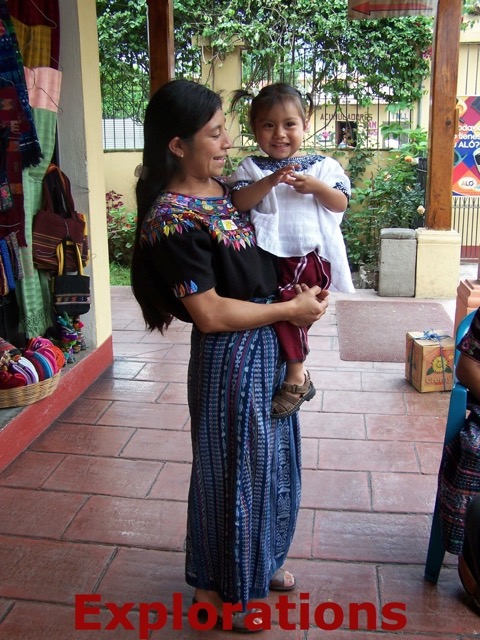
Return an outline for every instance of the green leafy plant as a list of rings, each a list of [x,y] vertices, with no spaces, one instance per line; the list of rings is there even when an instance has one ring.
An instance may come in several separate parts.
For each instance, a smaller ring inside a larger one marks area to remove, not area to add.
[[[429,58],[432,41],[432,19],[423,16],[375,20],[349,20],[347,0],[298,0],[294,2],[254,0],[247,2],[243,0],[174,0],[173,5],[174,13],[175,77],[202,78],[203,47],[207,41],[215,61],[221,64],[240,41],[243,49],[242,86],[255,89],[263,83],[280,80],[302,86],[307,92],[323,94],[339,111],[347,96],[356,99],[359,105],[369,104],[378,97],[389,103],[400,101],[413,104],[424,95],[423,82],[430,72]],[[96,0],[97,10],[103,111],[104,117],[130,117],[141,120],[149,92],[149,69],[147,15],[148,0]]]
[[[428,133],[420,128],[406,129],[399,124],[382,126],[382,135],[395,139],[407,138],[407,142],[400,145],[398,149],[390,152],[384,167],[373,166],[370,177],[360,178],[360,169],[367,158],[362,152],[360,165],[355,167],[357,172],[349,208],[342,224],[342,229],[345,239],[350,266],[354,272],[362,265],[366,265],[373,270],[378,266],[380,230],[384,228],[415,228],[423,224],[424,205],[424,190],[418,180],[418,158],[426,155]]]
[[[130,265],[132,255],[135,233],[135,228],[137,217],[136,212],[128,212],[122,200],[122,195],[110,190],[106,195],[107,215],[107,231],[109,255],[110,262],[114,262],[126,266]]]
[[[149,96],[149,71],[150,63],[147,42],[148,38],[147,17],[147,0],[96,0],[98,35],[102,97],[103,118],[130,118],[138,122],[143,121],[144,112]]]
[[[128,286],[131,284],[130,269],[128,266],[121,265],[115,262],[111,262],[109,272],[110,270],[110,284],[113,286]]]
[[[463,13],[467,15],[472,15],[476,16],[480,15],[480,4],[479,0],[465,0],[464,2],[463,9]]]

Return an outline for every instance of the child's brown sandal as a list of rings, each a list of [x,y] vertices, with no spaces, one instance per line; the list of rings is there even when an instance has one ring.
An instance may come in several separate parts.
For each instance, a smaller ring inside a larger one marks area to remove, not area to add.
[[[272,409],[271,416],[274,418],[282,418],[287,417],[298,411],[302,403],[309,400],[315,396],[316,390],[310,378],[310,374],[306,370],[305,381],[303,385],[289,384],[284,382],[274,397],[272,403]]]

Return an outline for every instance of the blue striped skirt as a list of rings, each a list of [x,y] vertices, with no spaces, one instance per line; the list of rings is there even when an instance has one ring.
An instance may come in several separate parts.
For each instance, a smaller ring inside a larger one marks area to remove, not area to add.
[[[193,326],[188,382],[193,462],[189,493],[186,550],[186,581],[190,586],[217,592],[224,602],[246,604],[251,598],[262,598],[267,595],[271,575],[283,564],[293,537],[300,502],[301,486],[301,452],[298,413],[289,418],[275,419],[270,418],[272,398],[284,375],[284,366],[280,360],[277,338],[271,326],[253,330],[228,333],[203,334]]]

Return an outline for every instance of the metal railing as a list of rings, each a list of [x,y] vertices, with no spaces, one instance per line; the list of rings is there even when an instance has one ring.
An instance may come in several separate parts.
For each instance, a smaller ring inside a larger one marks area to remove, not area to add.
[[[480,218],[480,197],[474,196],[454,196],[452,200],[452,228],[458,232],[461,236],[461,258],[465,260],[480,258],[480,232],[479,228]]]
[[[466,260],[472,260],[480,258],[480,196],[452,196],[452,219],[451,224],[453,229],[459,233],[461,237],[461,259]],[[427,158],[420,158],[417,170],[418,181],[423,190],[426,191],[427,173]]]

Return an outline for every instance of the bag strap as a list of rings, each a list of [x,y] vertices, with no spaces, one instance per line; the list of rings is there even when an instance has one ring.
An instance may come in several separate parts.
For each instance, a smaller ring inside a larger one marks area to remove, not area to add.
[[[79,275],[84,275],[83,268],[80,251],[78,245],[74,242],[69,240],[65,240],[57,245],[56,250],[57,257],[58,263],[58,275],[66,275],[66,261],[65,256],[67,249],[67,245],[73,246],[75,255],[77,262],[77,271]]]

